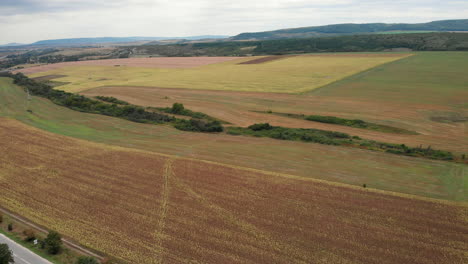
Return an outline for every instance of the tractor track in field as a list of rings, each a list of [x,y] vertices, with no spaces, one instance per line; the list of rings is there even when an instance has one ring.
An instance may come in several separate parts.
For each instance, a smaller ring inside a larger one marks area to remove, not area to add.
[[[158,223],[157,224],[157,229],[154,235],[157,241],[156,245],[158,250],[160,251],[159,257],[156,261],[156,263],[163,263],[164,257],[163,240],[165,236],[164,231],[166,225],[166,221],[168,210],[169,204],[170,186],[169,182],[173,174],[172,165],[174,161],[174,158],[168,158],[164,164],[163,177],[163,185],[160,210]]]

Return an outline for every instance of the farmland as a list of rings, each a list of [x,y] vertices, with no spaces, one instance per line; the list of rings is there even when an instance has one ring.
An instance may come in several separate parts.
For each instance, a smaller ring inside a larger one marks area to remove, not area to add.
[[[13,84],[12,79],[0,77],[0,164],[0,205],[46,228],[55,230],[85,246],[117,259],[118,263],[421,263],[466,263],[468,247],[467,164],[402,156],[356,148],[217,133],[210,134],[180,131],[171,126],[139,123],[103,115],[80,112],[58,105],[45,98],[33,96],[30,101],[23,88]],[[462,73],[468,64],[468,56],[463,53],[433,53],[322,54],[318,55],[238,58],[177,58],[125,59],[44,65],[25,69],[26,74],[40,81],[58,81],[62,89],[90,97],[109,96],[143,107],[170,107],[175,103],[183,103],[187,109],[198,111],[228,122],[233,126],[247,127],[255,123],[267,123],[288,128],[313,128],[346,133],[370,140],[415,146],[421,145],[451,151],[460,158],[468,148],[466,121],[467,76]],[[372,124],[404,129],[413,133],[398,133],[310,121],[271,113],[330,116],[351,119],[362,119]]]
[[[406,196],[324,182],[286,174],[266,172],[228,165],[109,146],[57,135],[34,128],[8,118],[1,118],[0,133],[1,162],[0,194],[2,205],[40,224],[55,229],[85,245],[132,263],[173,263],[188,262],[231,263],[235,262],[252,263],[292,262],[297,263],[375,263],[464,263],[466,259],[467,209],[465,205]]]
[[[115,62],[107,66],[98,66],[110,62],[98,61],[70,63],[61,65],[41,66],[23,70],[27,73],[40,70],[43,66],[48,71],[33,73],[30,77],[37,77],[49,75],[67,75],[54,80],[69,83],[60,87],[66,91],[77,92],[101,86],[137,86],[218,90],[289,93],[305,92],[384,63],[390,62],[408,56],[408,54],[383,54],[349,56],[317,56],[311,55],[289,57],[264,63],[244,64],[259,57],[241,58],[194,68],[178,68],[166,67],[163,62],[159,64],[161,68],[139,67],[130,67],[114,66]],[[169,60],[173,59],[150,58],[152,59],[130,59],[139,61],[152,60]],[[179,58],[187,61],[198,60],[203,62],[204,58]]]
[[[34,97],[28,107],[25,93],[18,87],[11,84],[11,80],[0,78],[1,99],[4,103],[0,105],[0,114],[17,119],[26,124],[55,133],[102,143],[151,151],[184,157],[189,157],[246,167],[352,184],[360,186],[364,183],[374,188],[449,200],[466,200],[466,165],[397,156],[383,153],[376,153],[363,150],[296,142],[288,142],[270,139],[264,139],[218,134],[189,133],[180,131],[168,126],[161,125],[157,126],[136,123],[100,115],[80,113],[54,104],[45,99]],[[329,164],[336,164],[340,164],[331,169]],[[29,107],[32,113],[25,112]],[[287,150],[288,156],[284,155]]]
[[[159,107],[169,107],[175,102],[182,103],[189,108],[229,122],[236,126],[248,126],[254,123],[268,122],[272,125],[299,128],[313,128],[344,132],[365,138],[394,143],[403,143],[411,146],[424,145],[452,151],[461,154],[468,149],[468,130],[465,122],[451,122],[450,119],[456,117],[468,117],[465,98],[468,98],[466,87],[468,80],[464,72],[468,64],[468,55],[464,53],[434,53],[418,53],[411,57],[377,67],[365,72],[304,94],[291,94],[220,91],[131,86],[105,86],[83,91],[82,94],[90,96],[102,95],[113,96],[137,105]],[[352,119],[360,119],[379,124],[396,127],[419,133],[419,135],[407,135],[384,133],[290,118],[255,112],[254,111],[268,111],[312,115],[334,116]],[[438,117],[445,121],[433,121]],[[279,63],[285,59],[276,61]]]

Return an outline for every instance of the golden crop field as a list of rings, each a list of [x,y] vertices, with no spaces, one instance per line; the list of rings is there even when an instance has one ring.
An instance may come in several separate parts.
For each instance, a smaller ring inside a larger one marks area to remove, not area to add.
[[[101,66],[73,64],[48,71],[31,74],[30,77],[37,77],[51,75],[67,75],[54,80],[69,83],[59,88],[71,92],[78,92],[101,86],[137,86],[175,88],[241,91],[271,92],[280,93],[297,93],[309,91],[322,86],[382,64],[394,61],[410,55],[408,54],[377,54],[331,55],[310,55],[294,56],[262,63],[248,64],[239,64],[246,61],[258,59],[258,57],[244,58],[192,68],[159,68],[116,66],[112,65],[106,66]],[[188,61],[194,58],[187,58]]]
[[[30,127],[12,119],[0,118],[0,192],[0,198],[3,206],[41,225],[54,229],[84,245],[116,257],[128,263],[381,263],[422,263],[426,264],[453,263],[466,263],[468,228],[466,204],[439,201],[339,184],[335,184],[284,174],[267,172],[228,165],[103,145],[61,136]]]

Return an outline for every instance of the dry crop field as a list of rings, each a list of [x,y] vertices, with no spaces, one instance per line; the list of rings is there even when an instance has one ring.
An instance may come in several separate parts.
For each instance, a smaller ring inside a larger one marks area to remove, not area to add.
[[[198,57],[176,58],[152,58],[109,60],[75,62],[49,65],[20,70],[34,78],[49,75],[67,75],[56,80],[62,82],[68,82],[60,88],[72,92],[77,92],[101,86],[136,86],[219,90],[293,93],[309,91],[376,66],[410,56],[410,54],[397,54],[392,56],[375,54],[371,56],[365,54],[361,56],[292,56],[274,60],[268,59],[262,63],[245,63],[251,61],[257,61],[266,57]]]
[[[467,205],[451,202],[444,202],[330,183],[284,174],[267,172],[228,165],[109,146],[57,135],[27,126],[12,119],[0,118],[0,184],[2,205],[40,224],[56,230],[88,246],[132,263],[179,263],[183,262],[212,263],[450,263],[467,263]]]

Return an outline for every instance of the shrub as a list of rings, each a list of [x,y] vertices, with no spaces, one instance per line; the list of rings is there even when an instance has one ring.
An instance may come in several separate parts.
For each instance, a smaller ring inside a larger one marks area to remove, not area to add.
[[[51,230],[44,241],[45,248],[46,248],[48,253],[54,255],[59,253],[61,249],[62,245],[61,235],[58,232],[52,231]]]
[[[27,229],[23,231],[23,233],[25,236],[25,241],[31,242],[32,241],[36,239],[36,235],[34,231],[31,229]]]
[[[3,223],[3,214],[0,213],[0,223]]]
[[[0,244],[0,262],[1,264],[5,264],[14,263],[13,253],[12,252],[9,248],[7,244]]]
[[[86,256],[83,256],[79,257],[75,263],[78,264],[99,264],[99,262],[93,257]]]
[[[187,120],[179,119],[174,126],[176,128],[180,130],[186,131],[201,132],[222,132],[224,129],[220,122],[218,121],[208,121],[196,119]]]
[[[9,231],[12,231],[13,229],[13,224],[11,223],[9,223],[7,227],[8,232]]]
[[[174,103],[171,109],[171,113],[175,114],[179,114],[183,113],[185,109],[183,104],[179,103]]]
[[[260,124],[255,124],[248,127],[250,129],[255,131],[268,130],[272,129],[274,127],[272,126],[268,123],[258,123]]]

